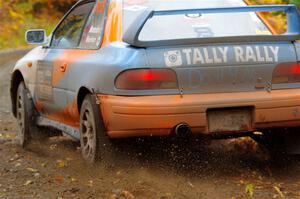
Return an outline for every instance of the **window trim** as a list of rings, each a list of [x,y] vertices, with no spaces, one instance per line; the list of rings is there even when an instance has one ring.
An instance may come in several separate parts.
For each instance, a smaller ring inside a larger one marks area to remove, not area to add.
[[[60,21],[53,31],[51,35],[51,40],[49,44],[48,48],[53,49],[80,49],[79,47],[80,41],[81,43],[82,36],[84,29],[83,27],[83,29],[81,33],[80,32],[80,37],[79,41],[77,45],[77,47],[68,48],[54,47],[50,45],[52,45],[55,33],[60,26],[64,21],[76,8],[85,4],[93,2],[94,4],[92,9],[88,15],[87,19],[85,20],[84,27],[86,27],[87,22],[90,17],[92,13],[92,11],[95,7],[98,1],[96,0],[87,0],[85,1],[80,1],[73,6],[64,16]],[[83,49],[81,50],[85,50],[87,49]]]
[[[108,13],[110,2],[110,0],[106,0],[106,3],[103,18],[104,16],[103,30],[101,34],[101,40],[96,48],[83,48],[79,46],[82,40],[83,32],[82,33],[81,38],[78,45],[78,48],[75,49],[84,50],[97,50],[101,49],[102,43],[103,43],[103,39],[105,34],[105,30],[107,25]],[[95,1],[95,6],[97,6],[98,0]],[[92,15],[92,11],[90,15],[89,17],[93,16]],[[88,21],[87,19],[85,26],[86,26]]]
[[[77,44],[77,46],[78,48],[81,42],[84,31],[84,30],[86,27],[90,17],[91,17],[92,13],[92,12],[95,8],[97,2],[95,1],[93,6],[85,21],[83,28],[81,32],[79,40]],[[86,4],[90,3],[91,2],[87,2]]]

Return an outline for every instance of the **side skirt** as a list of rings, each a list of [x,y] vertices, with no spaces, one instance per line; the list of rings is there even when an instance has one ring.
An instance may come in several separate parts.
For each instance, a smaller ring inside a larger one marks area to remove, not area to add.
[[[38,126],[45,127],[51,127],[62,131],[72,137],[78,140],[80,140],[80,133],[78,129],[67,125],[63,124],[60,123],[46,118],[41,116],[39,116],[36,121]]]

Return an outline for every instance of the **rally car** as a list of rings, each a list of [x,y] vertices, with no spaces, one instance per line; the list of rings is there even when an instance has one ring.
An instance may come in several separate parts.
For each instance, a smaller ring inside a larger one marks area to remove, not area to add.
[[[12,114],[17,118],[20,129],[18,137],[20,145],[27,146],[32,138],[36,137],[36,129],[47,128],[68,134],[81,142],[82,155],[88,163],[104,158],[111,152],[111,140],[132,137],[208,135],[210,136],[221,135],[225,138],[236,135],[243,136],[250,135],[272,146],[276,143],[283,147],[284,142],[283,135],[296,135],[296,128],[300,125],[300,45],[296,42],[300,37],[300,18],[297,8],[293,5],[273,5],[251,6],[240,0],[188,0],[160,0],[80,0],[64,17],[49,37],[41,29],[29,30],[26,34],[27,43],[39,45],[18,61],[13,70],[11,81]],[[287,28],[285,33],[279,34],[261,14],[270,12],[284,12],[287,19]]]

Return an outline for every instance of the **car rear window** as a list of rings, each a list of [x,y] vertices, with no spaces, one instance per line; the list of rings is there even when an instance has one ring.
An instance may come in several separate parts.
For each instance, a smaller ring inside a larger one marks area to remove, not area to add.
[[[148,20],[140,34],[139,40],[144,41],[169,40],[175,39],[198,38],[224,37],[229,36],[241,36],[264,35],[270,35],[271,33],[267,27],[255,13],[220,13],[216,14],[198,14],[184,15],[162,16],[155,16]],[[158,10],[171,10],[184,9],[207,8],[225,7],[246,6],[243,0],[123,0],[123,21],[124,33],[128,30],[130,26],[139,16],[145,9]]]

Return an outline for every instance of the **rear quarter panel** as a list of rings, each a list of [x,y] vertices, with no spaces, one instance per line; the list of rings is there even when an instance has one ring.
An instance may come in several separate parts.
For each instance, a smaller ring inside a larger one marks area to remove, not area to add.
[[[295,47],[297,56],[297,60],[299,63],[300,59],[300,41],[296,42],[295,43]]]
[[[85,87],[89,89],[95,93],[114,95],[118,94],[114,86],[115,79],[118,74],[123,71],[127,69],[136,68],[144,68],[149,67],[147,61],[146,53],[144,49],[137,49],[131,48],[122,43],[116,42],[101,49],[92,54],[83,57],[79,60],[72,64],[66,72],[66,76],[68,76],[69,82],[64,82],[64,79],[61,80],[59,84],[69,84],[70,100],[75,100],[77,96],[78,92],[81,87]]]

